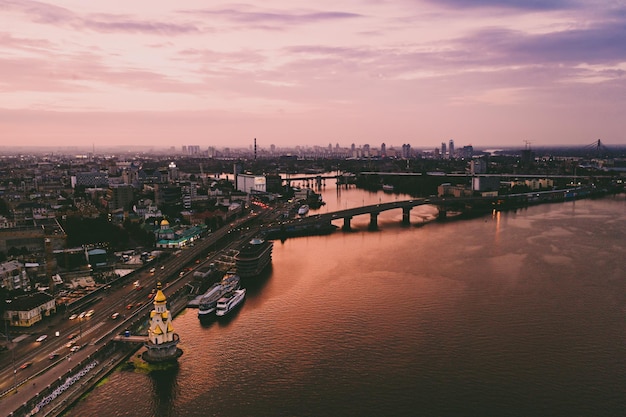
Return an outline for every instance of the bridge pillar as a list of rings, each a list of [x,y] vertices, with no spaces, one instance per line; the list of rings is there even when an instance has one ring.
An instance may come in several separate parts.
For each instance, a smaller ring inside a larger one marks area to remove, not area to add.
[[[447,216],[447,210],[444,208],[440,207],[439,210],[438,215],[438,219],[443,220],[445,220]]]
[[[370,212],[370,217],[369,230],[377,230],[377,218],[379,214],[378,212],[372,212],[371,214]]]
[[[344,217],[344,223],[342,228],[344,231],[348,231],[351,230],[350,222],[352,217],[350,216],[346,216],[348,217]]]
[[[413,207],[405,207],[401,210],[403,210],[402,223],[404,225],[410,225],[410,212],[412,208]]]

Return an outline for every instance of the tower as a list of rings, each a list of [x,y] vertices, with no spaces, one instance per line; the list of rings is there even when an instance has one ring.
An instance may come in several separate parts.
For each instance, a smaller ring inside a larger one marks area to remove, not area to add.
[[[180,341],[178,334],[174,333],[171,314],[167,307],[167,299],[162,290],[160,281],[157,285],[157,291],[153,300],[154,308],[150,314],[150,327],[148,333],[148,340],[145,344],[146,350],[142,356],[144,360],[151,363],[171,361],[176,359],[184,353],[176,346]]]

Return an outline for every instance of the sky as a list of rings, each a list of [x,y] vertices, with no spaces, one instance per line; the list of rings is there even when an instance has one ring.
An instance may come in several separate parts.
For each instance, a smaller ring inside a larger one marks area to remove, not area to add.
[[[0,0],[0,145],[49,146],[151,146],[250,147],[256,137],[259,147],[350,145],[436,147],[452,138],[457,146],[522,146],[588,145],[600,139],[606,145],[626,143],[626,0],[345,0],[306,2],[275,0],[251,3],[234,3],[199,0],[62,0],[56,1]]]

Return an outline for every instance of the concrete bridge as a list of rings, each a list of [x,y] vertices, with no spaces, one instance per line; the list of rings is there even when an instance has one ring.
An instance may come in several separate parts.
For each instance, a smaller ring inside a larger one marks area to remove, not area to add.
[[[290,220],[281,223],[280,227],[286,229],[292,227],[296,227],[304,229],[318,225],[326,225],[330,226],[331,222],[338,219],[343,219],[343,230],[350,230],[350,222],[353,217],[361,215],[369,215],[370,219],[369,228],[374,230],[378,228],[377,220],[380,213],[384,211],[393,210],[402,210],[402,223],[406,225],[410,225],[410,212],[413,207],[424,205],[432,205],[437,207],[439,212],[438,217],[445,218],[449,210],[461,211],[473,210],[479,207],[488,209],[497,201],[497,197],[471,197],[469,198],[419,198],[408,200],[383,203],[347,209]],[[268,228],[276,227],[276,224]]]
[[[350,223],[353,216],[370,215],[369,229],[374,230],[378,228],[377,219],[381,212],[391,210],[402,210],[402,224],[410,225],[410,212],[413,207],[424,205],[431,205],[438,208],[438,218],[446,218],[448,211],[459,211],[465,213],[476,213],[488,211],[495,209],[504,209],[548,202],[562,201],[568,199],[583,198],[590,195],[590,191],[581,187],[574,189],[554,190],[487,197],[441,197],[421,198],[383,203],[353,208],[289,220],[278,224],[268,225],[266,231],[288,230],[296,227],[304,232],[308,229],[313,230],[321,225],[331,227],[331,221],[343,219],[343,230],[350,230]]]

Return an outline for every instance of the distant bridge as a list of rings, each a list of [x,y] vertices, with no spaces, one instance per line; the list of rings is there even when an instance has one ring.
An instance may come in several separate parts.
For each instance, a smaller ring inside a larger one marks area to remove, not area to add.
[[[407,225],[410,224],[410,212],[413,207],[424,205],[433,205],[438,207],[440,219],[445,217],[448,210],[466,210],[477,205],[490,206],[497,201],[496,197],[491,198],[481,197],[473,197],[469,198],[419,198],[410,200],[390,202],[347,209],[328,213],[320,214],[289,220],[281,223],[280,227],[286,229],[292,227],[296,227],[304,229],[320,224],[325,225],[330,225],[333,220],[343,219],[343,230],[350,230],[350,224],[351,220],[354,216],[370,214],[370,220],[369,229],[377,229],[377,217],[381,212],[396,209],[401,209],[403,214],[402,219],[402,223]],[[269,225],[268,229],[276,228],[278,225]]]
[[[453,172],[449,173],[436,171],[423,173],[419,172],[392,172],[370,171],[364,171],[356,173],[330,174],[300,174],[296,176],[289,176],[282,178],[282,183],[289,186],[296,182],[302,183],[306,186],[312,186],[320,188],[326,185],[326,180],[330,180],[335,179],[338,187],[343,186],[348,186],[356,183],[356,179],[360,176],[376,176],[389,178],[398,177],[425,177],[458,178],[489,177],[507,179],[570,179],[574,182],[581,178],[587,178],[589,175],[576,175],[575,172],[570,175],[566,174],[530,174],[508,173],[490,174],[474,174],[463,172]],[[610,175],[594,175],[594,178],[614,178]]]
[[[343,230],[350,230],[351,219],[355,216],[370,214],[369,228],[373,230],[377,229],[377,219],[380,213],[384,211],[402,209],[402,224],[410,225],[410,212],[412,208],[422,205],[431,205],[437,207],[439,212],[438,218],[446,218],[448,211],[475,212],[482,211],[489,211],[495,208],[505,208],[511,206],[533,204],[579,198],[590,194],[589,190],[582,188],[575,189],[557,190],[516,194],[501,196],[479,197],[464,197],[460,198],[452,197],[419,198],[408,200],[383,203],[353,208],[288,220],[279,224],[268,225],[265,231],[287,230],[291,228],[299,228],[303,230],[321,225],[330,226],[333,220],[343,219]]]
[[[324,181],[335,179],[337,186],[354,184],[356,179],[356,175],[351,173],[345,173],[341,174],[300,174],[296,176],[289,176],[282,178],[282,182],[289,186],[294,182],[302,182],[307,185],[313,185],[319,188],[326,185]]]

